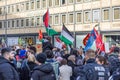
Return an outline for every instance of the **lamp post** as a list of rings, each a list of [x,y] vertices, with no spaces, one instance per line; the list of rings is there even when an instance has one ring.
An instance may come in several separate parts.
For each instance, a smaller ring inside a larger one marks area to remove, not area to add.
[[[74,49],[76,46],[76,34],[75,29],[76,19],[75,6],[75,0],[72,1],[74,1],[73,5],[74,9],[74,27],[73,32],[75,41],[74,39]]]
[[[5,43],[7,47],[7,0],[5,0],[5,8],[4,6],[5,14],[5,26],[4,24],[5,30]]]

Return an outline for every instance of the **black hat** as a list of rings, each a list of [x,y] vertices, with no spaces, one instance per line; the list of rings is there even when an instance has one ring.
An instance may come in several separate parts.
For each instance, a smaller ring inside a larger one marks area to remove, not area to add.
[[[38,54],[36,58],[38,62],[43,63],[45,63],[46,59],[47,59],[46,54],[42,53]]]

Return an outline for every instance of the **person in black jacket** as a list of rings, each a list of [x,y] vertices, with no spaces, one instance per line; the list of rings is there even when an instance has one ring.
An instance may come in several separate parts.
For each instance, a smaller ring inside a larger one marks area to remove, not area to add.
[[[0,62],[0,80],[19,80],[19,77],[17,72],[14,66],[14,64],[13,64],[9,61],[13,60],[14,56],[15,55],[11,53],[11,49],[7,48],[3,48],[1,51]]]
[[[42,44],[42,48],[43,50],[41,51],[45,52],[47,50],[52,50],[53,49],[53,45],[51,43],[51,38],[49,37],[45,37],[45,38]]]
[[[21,68],[21,80],[30,80],[31,75],[34,68],[35,67],[37,66],[36,61],[36,59],[33,53],[35,53],[31,50],[28,50],[30,51],[26,51],[28,52],[26,53],[30,55],[27,55],[27,59],[25,60],[22,67]]]
[[[36,66],[33,71],[32,75],[31,80],[56,80],[55,77],[55,75],[52,65],[49,63],[44,64],[46,60],[46,58],[47,58],[45,54],[41,53],[39,54],[38,54],[36,58],[39,63],[39,66]]]
[[[95,58],[96,56],[94,50],[90,49],[86,51],[86,57],[85,55],[86,63],[83,67],[83,71],[81,71],[81,74],[80,79],[77,80],[108,80],[108,75],[105,69],[102,65],[100,65],[95,62]]]

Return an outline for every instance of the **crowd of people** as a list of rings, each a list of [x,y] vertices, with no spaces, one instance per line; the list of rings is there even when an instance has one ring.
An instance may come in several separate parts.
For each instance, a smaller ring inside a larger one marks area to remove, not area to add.
[[[119,47],[115,46],[114,46],[110,49],[110,53],[107,53],[99,52],[99,55],[98,52],[91,49],[90,49],[86,51],[81,47],[79,49],[73,48],[72,47],[70,53],[63,49],[59,49],[53,46],[48,39],[42,43],[42,49],[43,49],[41,53],[37,53],[36,50],[37,49],[33,46],[29,46],[20,48],[13,47],[13,48],[8,47],[4,48],[1,49],[0,58],[0,80],[120,80],[120,51]]]

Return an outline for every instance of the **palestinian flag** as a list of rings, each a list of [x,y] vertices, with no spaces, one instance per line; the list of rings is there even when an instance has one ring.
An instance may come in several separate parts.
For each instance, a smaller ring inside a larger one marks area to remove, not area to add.
[[[60,38],[65,44],[71,44],[69,45],[73,44],[74,40],[74,38],[70,32],[65,26],[63,23],[63,26]]]
[[[46,29],[47,34],[50,36],[57,34],[59,33],[57,32],[50,27],[49,22],[49,8],[45,14],[44,14],[43,18],[43,22]]]
[[[58,49],[66,48],[66,45],[63,43],[65,42],[63,42],[57,37],[55,37],[55,47],[60,48]]]

